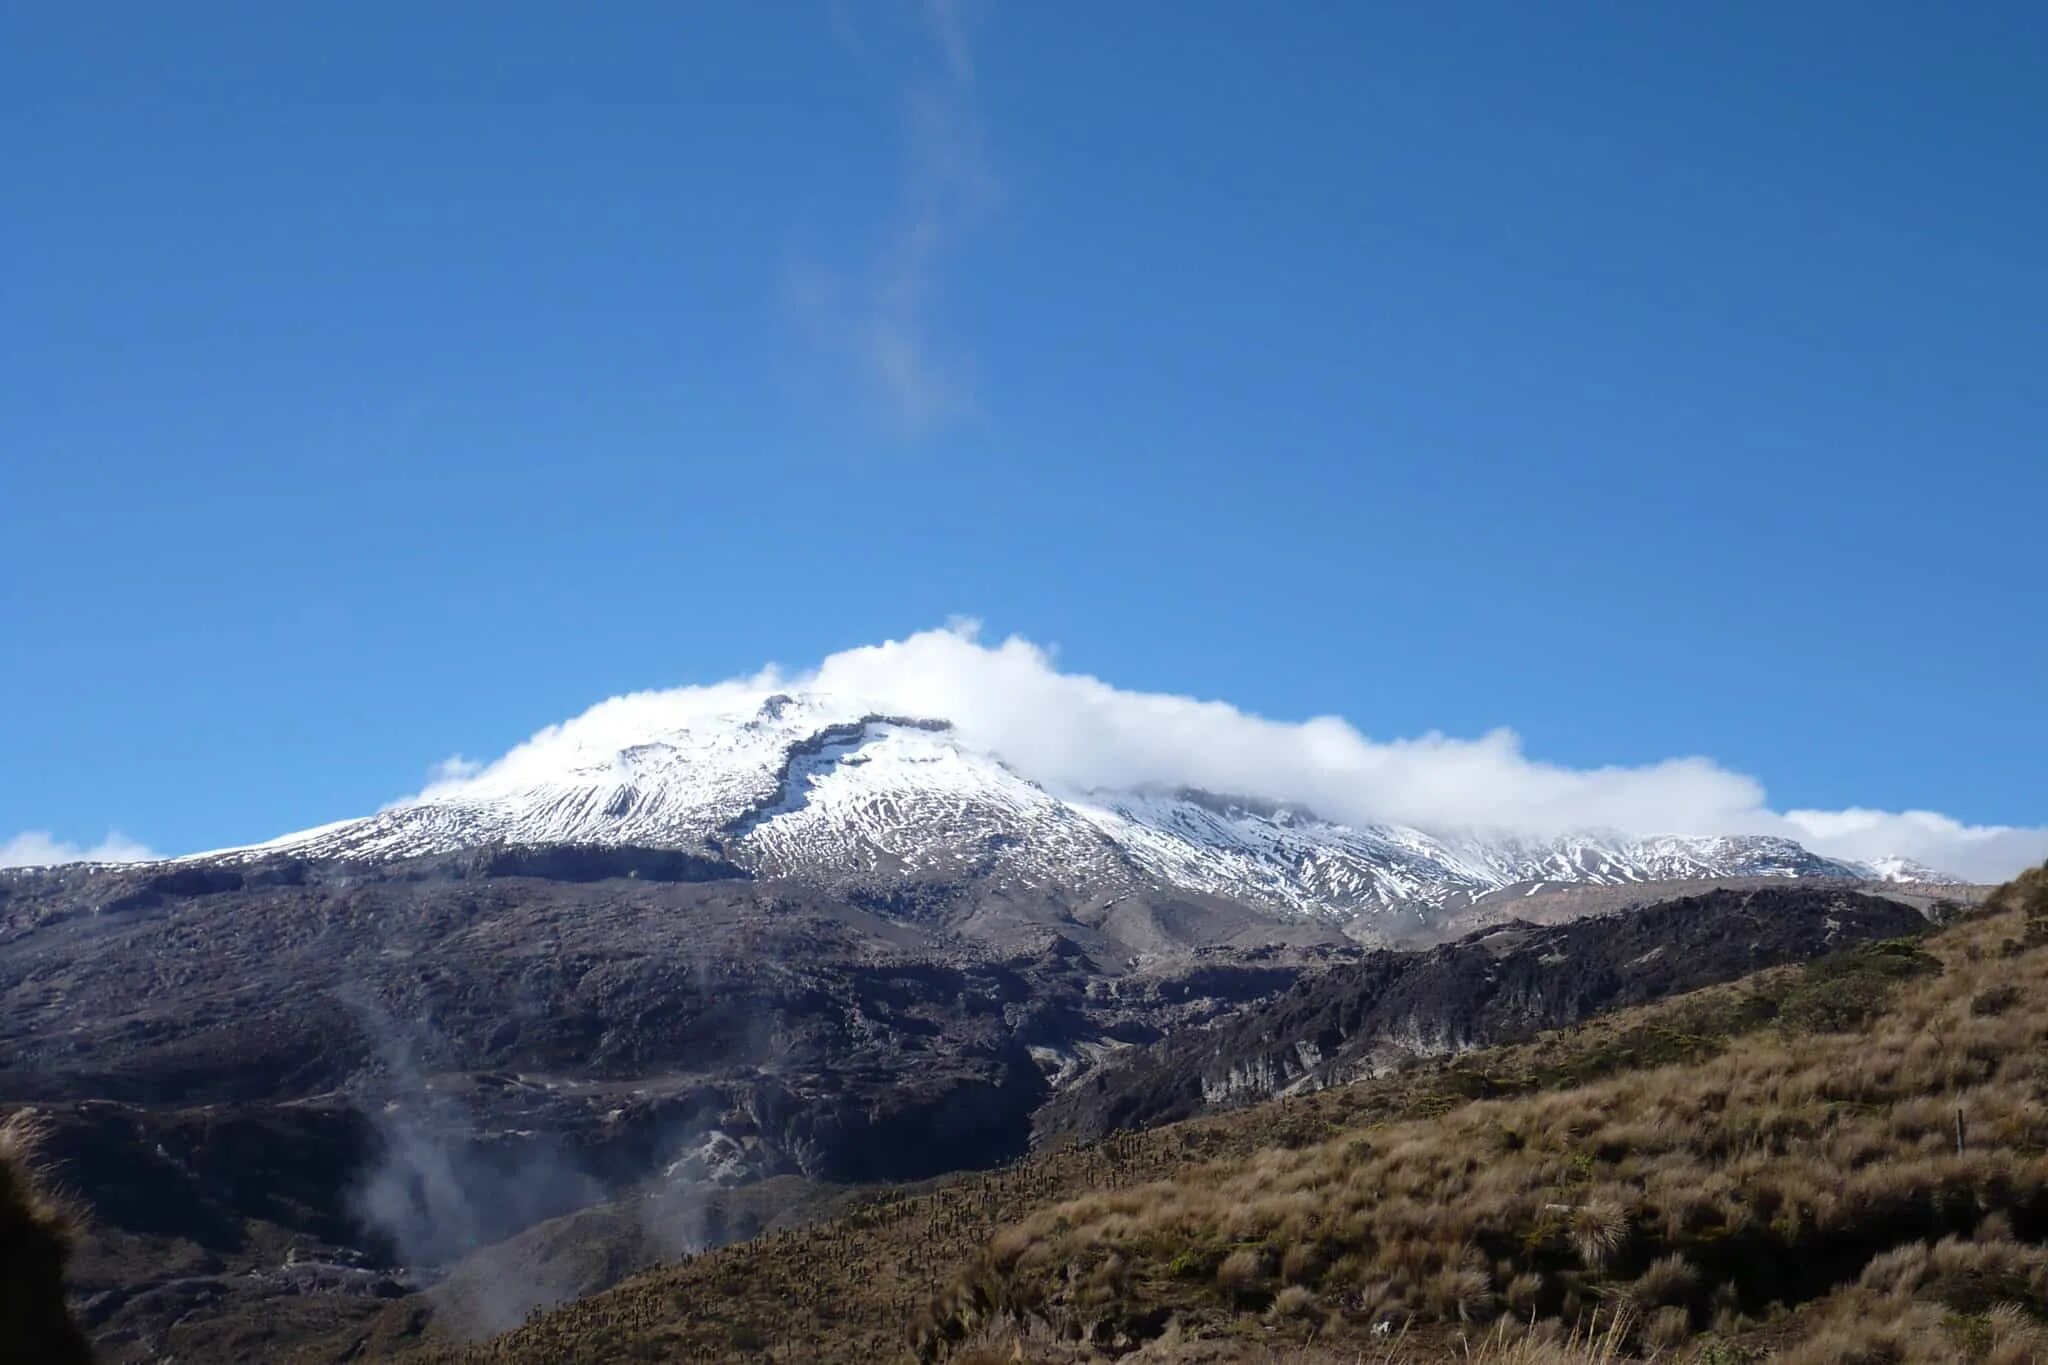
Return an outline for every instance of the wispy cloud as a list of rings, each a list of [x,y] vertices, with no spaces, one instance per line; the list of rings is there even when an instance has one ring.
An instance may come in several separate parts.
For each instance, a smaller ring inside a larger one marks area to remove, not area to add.
[[[1700,756],[1578,769],[1529,756],[1514,731],[1374,739],[1337,715],[1295,722],[1266,719],[1221,701],[1128,690],[1060,667],[1051,651],[1020,637],[985,645],[971,620],[834,655],[806,672],[772,669],[732,682],[620,696],[536,735],[471,780],[518,784],[562,771],[570,756],[619,749],[713,714],[756,707],[763,690],[815,690],[854,699],[869,709],[950,719],[965,741],[995,752],[1024,775],[1054,789],[1077,791],[1185,786],[1305,805],[1328,817],[1354,824],[1395,823],[1441,832],[1479,829],[1543,835],[1582,830],[1616,830],[1639,834],[1775,834],[1795,839],[1822,853],[1863,860],[1896,855],[1977,880],[1999,880],[2048,855],[2048,826],[1971,825],[1931,812],[1776,810],[1759,780]]]
[[[27,830],[0,843],[0,867],[47,866],[78,862],[130,862],[151,860],[159,856],[145,845],[112,830],[98,844],[83,846],[58,839],[47,830]]]
[[[484,765],[480,762],[456,753],[430,766],[428,773],[430,783],[458,781],[474,776]]]
[[[925,11],[930,28],[942,52],[954,81],[964,88],[972,84],[973,72],[972,63],[959,5],[955,0],[926,0]]]
[[[948,260],[1000,195],[1000,185],[986,154],[967,27],[955,0],[927,0],[922,12],[925,49],[920,72],[901,91],[902,142],[892,218],[872,259],[848,270],[799,262],[785,280],[786,297],[806,329],[838,363],[851,366],[891,423],[904,433],[918,436],[975,409],[972,365],[961,345],[941,339],[942,294]],[[833,10],[835,29],[850,52],[866,51],[848,10]]]

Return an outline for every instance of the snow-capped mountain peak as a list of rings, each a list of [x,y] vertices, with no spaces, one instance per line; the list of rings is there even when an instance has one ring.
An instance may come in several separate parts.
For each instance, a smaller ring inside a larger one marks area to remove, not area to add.
[[[1395,907],[1423,908],[1528,882],[1606,884],[1733,876],[1949,880],[1900,858],[1871,866],[1822,857],[1789,840],[1757,835],[1632,837],[1611,832],[1537,838],[1337,824],[1299,806],[1192,790],[1060,791],[1038,784],[960,734],[944,717],[891,714],[855,697],[711,689],[652,714],[632,697],[545,732],[474,775],[443,782],[369,817],[291,835],[229,857],[284,851],[310,856],[387,859],[497,844],[587,844],[709,851],[754,874],[831,882],[933,879],[1084,898],[1114,896],[1145,885],[1251,903],[1274,911],[1343,921]]]

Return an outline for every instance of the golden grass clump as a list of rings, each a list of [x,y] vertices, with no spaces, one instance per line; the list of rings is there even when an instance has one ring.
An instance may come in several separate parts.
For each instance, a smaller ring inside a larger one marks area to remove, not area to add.
[[[29,1111],[16,1111],[0,1121],[0,1355],[56,1365],[86,1365],[91,1359],[90,1348],[69,1315],[64,1296],[63,1274],[71,1252],[74,1222],[66,1209],[51,1195],[35,1164],[34,1153],[39,1131]]]

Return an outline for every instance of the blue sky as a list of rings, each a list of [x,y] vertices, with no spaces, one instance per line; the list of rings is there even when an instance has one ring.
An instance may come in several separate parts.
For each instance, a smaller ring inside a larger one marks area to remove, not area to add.
[[[0,710],[0,826],[86,847],[113,830],[170,853],[253,839],[375,808],[451,753],[490,755],[610,694],[816,661],[969,613],[1124,688],[1212,696],[1281,720],[1337,712],[1375,739],[1513,727],[1530,756],[1575,768],[1701,754],[1764,783],[1773,807],[1933,809],[1967,822],[2044,825],[2047,242],[2048,12],[2036,6],[865,5],[12,6],[0,26]]]

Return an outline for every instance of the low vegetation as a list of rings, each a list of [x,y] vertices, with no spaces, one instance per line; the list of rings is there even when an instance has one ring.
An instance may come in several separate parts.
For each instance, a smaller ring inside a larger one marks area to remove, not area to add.
[[[923,1345],[937,1356],[998,1320],[1048,1322],[1056,1335],[1113,1349],[1155,1337],[1168,1322],[1289,1334],[1326,1343],[1418,1326],[1455,1329],[1502,1320],[1554,1336],[1625,1304],[1629,1350],[1673,1352],[1703,1337],[1732,1338],[1797,1306],[1841,1294],[1839,1303],[1784,1360],[2031,1359],[2048,1285],[2048,988],[2048,954],[2010,939],[2010,911],[1959,925],[1924,945],[1896,940],[1835,956],[1702,1010],[1696,1002],[1534,1073],[1499,1075],[1476,1059],[1452,1074],[1479,1074],[1473,1090],[1512,1097],[1476,1100],[1431,1118],[1366,1127],[1302,1149],[1271,1148],[1248,1160],[1212,1163],[1148,1185],[1084,1196],[1043,1210],[1000,1233],[941,1299]],[[2021,918],[2042,894],[2021,889]]]
[[[64,1295],[64,1270],[70,1256],[72,1229],[68,1212],[46,1191],[33,1162],[34,1121],[21,1111],[0,1122],[0,1358],[45,1362],[49,1365],[83,1365],[91,1359],[86,1342],[67,1312]]]
[[[2037,871],[2001,890],[1988,908],[1922,938],[1879,943],[1498,1049],[1417,1066],[1358,1085],[1047,1154],[1006,1169],[869,1197],[832,1220],[693,1258],[548,1314],[468,1354],[475,1360],[809,1360],[1277,1362],[1364,1365],[1451,1359],[1539,1365],[1646,1359],[1702,1365],[2048,1361],[2048,874]]]

